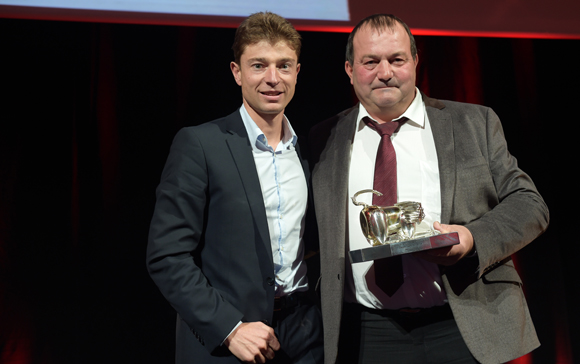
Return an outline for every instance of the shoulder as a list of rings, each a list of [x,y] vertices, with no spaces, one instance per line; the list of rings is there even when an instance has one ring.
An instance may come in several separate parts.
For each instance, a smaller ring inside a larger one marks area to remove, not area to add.
[[[501,122],[497,114],[489,107],[481,105],[453,101],[432,99],[424,96],[426,111],[429,118],[429,122],[436,128],[449,126],[459,135],[466,133],[475,133],[483,137],[491,133],[494,134],[499,131],[502,135],[502,129]]]
[[[492,109],[486,106],[448,100],[441,100],[428,97],[423,94],[423,98],[426,109],[429,113],[438,113],[438,112],[451,114],[452,116],[457,117],[482,116],[486,119],[490,112],[493,113]]]
[[[240,114],[238,109],[232,113],[226,116],[216,119],[197,125],[193,126],[185,127],[180,130],[185,133],[190,133],[205,134],[212,133],[225,132],[231,129],[236,129],[243,126],[243,122]]]
[[[226,116],[194,126],[189,126],[181,128],[176,134],[174,138],[174,143],[176,142],[197,139],[200,143],[211,142],[217,138],[218,139],[224,138],[227,134],[239,132],[239,130],[244,128],[242,119],[238,110]]]

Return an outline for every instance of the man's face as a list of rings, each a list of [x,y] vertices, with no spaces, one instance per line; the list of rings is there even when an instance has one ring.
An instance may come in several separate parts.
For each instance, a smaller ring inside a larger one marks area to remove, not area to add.
[[[403,27],[398,22],[394,30],[384,29],[380,33],[367,26],[362,27],[355,35],[353,41],[354,60],[352,65],[347,61],[345,65],[345,69],[350,78],[356,94],[371,116],[379,121],[388,122],[404,113],[414,99],[415,93],[416,66],[419,59],[413,59],[410,48],[410,38]]]
[[[237,83],[241,87],[244,104],[253,118],[256,114],[264,119],[269,119],[283,113],[286,106],[293,97],[300,67],[295,51],[282,41],[272,45],[266,41],[261,42],[247,46],[240,58],[240,65],[232,61],[231,69]]]

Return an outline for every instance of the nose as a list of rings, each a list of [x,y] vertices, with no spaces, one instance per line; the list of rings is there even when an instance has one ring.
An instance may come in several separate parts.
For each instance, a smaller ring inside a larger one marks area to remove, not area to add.
[[[268,85],[273,86],[277,85],[279,82],[279,77],[277,67],[269,67],[266,72],[265,77],[265,81]]]
[[[382,81],[387,81],[393,77],[393,70],[391,64],[387,61],[389,60],[382,60],[377,67],[377,78]]]

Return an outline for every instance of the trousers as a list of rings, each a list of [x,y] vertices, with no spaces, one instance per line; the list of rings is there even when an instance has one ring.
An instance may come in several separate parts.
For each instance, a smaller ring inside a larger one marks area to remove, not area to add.
[[[416,312],[404,312],[393,310],[379,310],[367,308],[357,304],[345,303],[343,312],[338,357],[338,362],[342,364],[372,364],[376,363],[434,364],[446,363],[461,364],[472,364],[477,363],[464,342],[448,305]]]

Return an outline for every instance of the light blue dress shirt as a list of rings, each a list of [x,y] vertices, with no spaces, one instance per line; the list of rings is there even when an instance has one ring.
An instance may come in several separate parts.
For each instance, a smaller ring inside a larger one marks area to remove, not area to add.
[[[306,274],[306,265],[303,259],[304,252],[303,237],[308,196],[307,185],[303,169],[295,148],[297,137],[289,122],[285,116],[283,127],[284,134],[275,151],[269,144],[265,135],[252,119],[242,104],[240,113],[249,137],[261,187],[267,219],[273,256],[275,280],[275,296],[284,296],[293,292],[308,290],[308,284]]]

